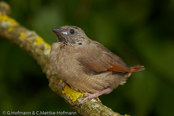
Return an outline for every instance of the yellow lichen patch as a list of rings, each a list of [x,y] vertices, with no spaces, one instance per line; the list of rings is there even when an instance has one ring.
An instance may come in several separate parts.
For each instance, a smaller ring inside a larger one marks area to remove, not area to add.
[[[44,48],[44,53],[45,55],[49,55],[51,46],[47,43],[40,37],[38,36],[36,36],[36,40],[35,44],[38,45],[42,44]]]
[[[51,47],[49,44],[44,41],[41,37],[37,36],[36,37],[36,45],[40,45],[42,42],[44,45],[44,49],[50,49]]]
[[[25,34],[22,32],[21,31],[20,36],[23,40],[24,39],[26,38]]]
[[[9,27],[8,32],[9,30],[9,32],[13,30],[13,27]]]
[[[36,44],[39,45],[42,43],[45,43],[43,39],[41,37],[37,36],[36,37]]]
[[[83,93],[78,92],[72,89],[66,85],[64,88],[65,89],[61,92],[64,94],[66,94],[66,96],[68,96],[72,101],[72,102],[76,101],[79,97],[83,96]]]
[[[60,80],[60,83],[63,83],[63,80]]]
[[[9,27],[13,26],[12,27],[19,25],[15,20],[11,18],[6,15],[0,15],[0,21],[5,22],[6,22],[6,23]]]
[[[51,47],[49,44],[45,43],[44,48],[45,49],[49,50]]]

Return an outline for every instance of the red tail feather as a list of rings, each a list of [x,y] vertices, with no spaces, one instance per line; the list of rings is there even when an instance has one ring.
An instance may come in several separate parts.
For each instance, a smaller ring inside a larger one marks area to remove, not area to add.
[[[144,70],[144,66],[132,66],[134,67],[130,67],[130,73],[142,70]]]

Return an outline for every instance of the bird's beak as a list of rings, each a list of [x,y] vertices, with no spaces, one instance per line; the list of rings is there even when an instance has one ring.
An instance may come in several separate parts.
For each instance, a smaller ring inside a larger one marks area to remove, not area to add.
[[[65,34],[63,33],[61,28],[56,28],[52,29],[52,30],[56,35],[59,42],[65,42],[65,39],[63,35]]]
[[[59,28],[55,28],[51,30],[57,35],[64,34],[62,35],[67,35],[67,32],[65,31],[63,31]]]
[[[61,32],[61,29],[59,28],[55,28],[51,30],[56,34]]]

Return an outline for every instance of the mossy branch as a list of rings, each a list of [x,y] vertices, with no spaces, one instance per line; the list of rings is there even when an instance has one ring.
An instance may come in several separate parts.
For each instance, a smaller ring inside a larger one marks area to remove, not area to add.
[[[13,43],[14,43],[33,57],[41,67],[43,71],[46,75],[49,81],[49,85],[51,89],[65,99],[66,102],[70,104],[73,109],[77,110],[78,113],[82,115],[91,116],[100,116],[98,115],[105,116],[121,116],[120,114],[113,111],[109,108],[105,106],[101,103],[97,101],[94,99],[86,101],[83,105],[80,105],[80,101],[81,101],[83,97],[83,93],[77,92],[70,88],[71,87],[66,86],[62,89],[62,81],[55,73],[52,69],[52,68],[49,62],[49,55],[51,46],[45,42],[42,38],[33,31],[31,31],[22,26],[16,21],[12,18],[8,16],[9,12],[10,12],[10,8],[8,4],[2,1],[0,3],[0,36],[8,40]]]

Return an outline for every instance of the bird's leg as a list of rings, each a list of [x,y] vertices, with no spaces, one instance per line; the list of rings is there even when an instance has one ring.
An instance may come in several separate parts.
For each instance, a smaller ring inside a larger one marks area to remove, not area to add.
[[[105,93],[107,93],[111,91],[111,89],[109,88],[105,88],[107,89],[102,90],[99,92],[93,94],[87,93],[84,94],[89,96],[87,96],[87,97],[82,100],[80,104],[82,104],[87,100],[93,98],[97,98],[101,95]]]

